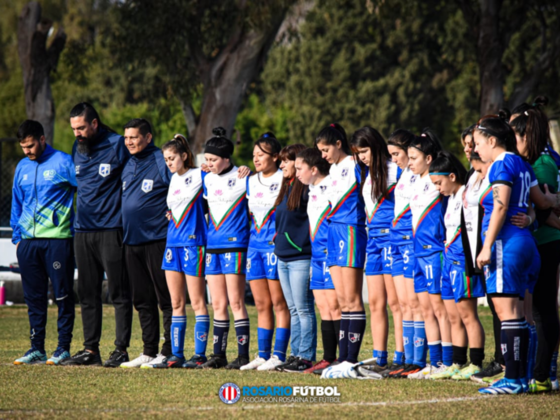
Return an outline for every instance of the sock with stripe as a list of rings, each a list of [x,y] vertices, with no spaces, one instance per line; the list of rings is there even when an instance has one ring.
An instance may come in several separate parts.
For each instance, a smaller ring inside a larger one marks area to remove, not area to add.
[[[185,339],[187,316],[172,316],[172,320],[170,328],[171,340],[172,354],[177,357],[184,358],[184,343]]]
[[[359,312],[349,312],[348,315],[350,319],[349,321],[348,334],[348,352],[347,361],[353,363],[357,363],[362,342],[366,326],[366,315],[364,310]]]
[[[392,362],[393,365],[402,365],[404,362],[405,361],[404,352],[395,351],[394,354]]]
[[[234,325],[236,333],[238,346],[238,355],[241,356],[249,357],[249,347],[250,327],[250,323],[248,318],[242,319],[234,321]]]
[[[208,337],[210,324],[210,319],[208,315],[200,315],[196,317],[196,321],[194,331],[195,341],[194,339],[195,347],[195,354],[201,356],[205,356],[208,341]]]
[[[321,325],[322,339],[324,352],[323,359],[329,362],[333,362],[336,358],[338,341],[338,335],[335,330],[335,326],[334,321],[330,320],[322,320]]]
[[[268,360],[270,357],[272,345],[272,341],[274,330],[270,329],[258,328],[257,332],[259,356],[261,358]]]
[[[230,326],[230,320],[220,320],[214,319],[213,326],[213,353],[216,355],[225,355],[227,347],[227,340],[229,332]]]
[[[504,357],[506,367],[505,372],[505,377],[509,379],[519,379],[523,370],[521,365],[522,359],[522,353],[523,341],[529,335],[523,333],[528,331],[527,330],[525,319],[521,318],[522,319],[516,319],[504,321],[502,322],[501,331],[501,343],[502,353]],[[527,342],[524,346],[528,346]]]
[[[338,361],[342,362],[347,360],[348,354],[348,329],[350,320],[348,312],[342,312],[340,323],[339,334],[339,356]]]
[[[441,341],[436,341],[434,342],[428,342],[428,346],[430,355],[430,362],[432,366],[436,366],[437,367],[442,361],[442,346]]]
[[[452,364],[457,364],[461,366],[465,365],[467,362],[467,347],[459,346],[452,346]]]
[[[286,355],[287,349],[290,339],[290,329],[286,328],[277,328],[276,333],[274,351],[274,355],[278,357],[283,363],[286,359]]]
[[[424,325],[424,321],[414,321],[414,337],[413,335],[414,353],[413,364],[422,367],[422,368],[426,366],[427,353],[426,334]]]
[[[483,362],[485,356],[484,352],[484,348],[470,348],[469,353],[470,351],[470,359],[471,363],[481,368],[482,368]]]
[[[453,348],[452,343],[443,343],[442,341],[442,361],[445,366],[451,366],[453,362]]]
[[[412,364],[414,360],[414,332],[415,330],[413,321],[403,321],[403,338],[405,358],[405,364]]]
[[[558,355],[558,351],[555,351],[552,355],[551,365],[550,370],[550,377],[552,381],[556,380],[557,378],[557,371]]]
[[[528,330],[529,328],[529,344],[527,362],[527,369],[525,377],[527,378],[527,382],[534,378],[534,370],[536,362],[537,350],[538,343],[537,330],[535,325],[529,325]]]
[[[388,356],[388,352],[386,351],[377,350],[373,350],[373,357],[376,358],[377,358],[377,365],[381,366],[385,366],[387,363]]]

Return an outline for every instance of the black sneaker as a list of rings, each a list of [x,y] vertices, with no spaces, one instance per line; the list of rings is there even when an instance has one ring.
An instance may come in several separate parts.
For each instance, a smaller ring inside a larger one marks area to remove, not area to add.
[[[275,368],[276,371],[283,371],[283,368],[288,365],[289,365],[295,361],[296,359],[296,357],[292,355],[286,359],[284,363],[280,365]]]
[[[424,369],[423,367],[413,364],[409,364],[406,368],[402,370],[398,369],[394,371],[389,374],[389,378],[398,378],[396,379],[403,378],[408,379],[409,375],[417,373]]]
[[[162,369],[169,368],[181,368],[184,363],[185,363],[185,359],[184,358],[180,358],[174,355],[171,355],[171,356],[167,358],[161,363],[153,365],[154,368]]]
[[[217,369],[226,367],[228,364],[227,359],[225,355],[216,355],[212,354],[208,360],[208,361],[196,367],[196,369]]]
[[[312,372],[317,375],[322,375],[323,372],[326,368],[322,369],[319,369]],[[339,365],[341,362],[337,360],[333,361],[328,367],[331,367]]]
[[[102,366],[102,361],[100,357],[99,353],[92,353],[84,349],[80,351],[73,356],[69,358],[62,361],[59,365],[66,366]]]
[[[118,349],[115,349],[110,355],[109,359],[107,359],[103,365],[104,367],[109,368],[113,368],[120,367],[121,364],[129,361],[129,357],[127,352],[124,352]]]
[[[285,366],[283,369],[284,372],[295,373],[301,373],[305,370],[311,368],[313,365],[311,361],[308,361],[304,359],[298,357],[290,364]]]
[[[397,365],[393,364],[393,365],[384,371],[379,373],[385,378],[390,378],[399,377],[398,375],[402,372],[409,368],[412,364],[403,364]]]
[[[503,368],[497,361],[493,360],[487,367],[478,373],[471,376],[470,379],[476,382],[480,383],[484,383],[483,379],[488,377],[492,377],[497,375],[503,372]]]
[[[225,369],[230,370],[238,370],[243,366],[249,363],[249,359],[247,356],[239,355],[234,361],[228,364],[225,368]]]
[[[183,364],[183,368],[189,369],[193,369],[207,362],[208,359],[204,356],[194,355],[187,361]]]

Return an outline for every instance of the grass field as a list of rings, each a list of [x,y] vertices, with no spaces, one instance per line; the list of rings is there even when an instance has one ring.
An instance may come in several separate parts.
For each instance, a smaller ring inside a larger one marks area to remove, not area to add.
[[[306,375],[270,372],[253,372],[119,369],[37,366],[15,366],[11,363],[29,348],[26,307],[0,307],[0,418],[58,417],[75,418],[171,418],[178,417],[201,418],[343,418],[477,418],[498,417],[549,418],[560,417],[560,394],[487,397],[479,396],[476,383],[470,382],[394,380],[390,381],[370,381],[348,380],[326,381],[314,375]],[[218,390],[225,382],[233,382],[240,386],[309,386],[336,385],[341,395],[341,403],[323,404],[275,404],[243,403],[227,406],[218,398]],[[113,349],[114,331],[113,307],[105,306],[101,357],[106,358]],[[47,331],[47,353],[51,353],[56,347],[56,308],[50,307]],[[486,363],[492,356],[491,317],[488,309],[481,309],[481,317],[487,333]],[[141,331],[135,314],[130,354],[133,358],[142,351]],[[80,313],[78,308],[72,353],[81,349],[82,334]],[[256,312],[254,307],[249,307],[252,330],[251,353],[257,352],[256,331]],[[192,330],[194,319],[193,313],[189,311],[186,347],[186,355],[193,352]],[[371,357],[371,334],[366,334],[361,356],[362,360]],[[230,338],[228,357],[235,358],[236,347]],[[395,345],[389,343],[390,351]]]

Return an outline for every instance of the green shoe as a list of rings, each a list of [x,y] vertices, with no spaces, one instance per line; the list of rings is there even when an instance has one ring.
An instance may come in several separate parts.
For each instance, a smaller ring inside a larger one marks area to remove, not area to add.
[[[481,368],[480,367],[473,364],[469,364],[468,366],[462,369],[452,376],[452,379],[457,380],[469,380],[471,376],[475,374],[480,372]]]
[[[454,364],[446,368],[443,372],[442,372],[430,375],[430,379],[437,380],[448,379],[450,378],[457,373],[460,369],[460,365],[456,364]]]
[[[542,382],[533,379],[529,385],[529,392],[532,393],[536,393],[551,392],[552,390],[552,384],[550,378],[547,378],[547,380]]]
[[[505,372],[502,372],[492,377],[487,377],[483,378],[483,382],[489,384],[491,384],[505,377]]]
[[[16,359],[13,363],[16,365],[23,365],[44,364],[47,360],[46,353],[33,349],[29,349],[23,357]]]

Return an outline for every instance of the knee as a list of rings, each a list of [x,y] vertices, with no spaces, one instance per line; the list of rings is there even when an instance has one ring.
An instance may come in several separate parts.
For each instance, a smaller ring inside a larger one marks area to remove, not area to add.
[[[196,300],[191,300],[191,305],[194,312],[196,313],[203,310],[206,306],[206,303],[204,299],[194,299]]]
[[[185,307],[185,301],[181,300],[172,300],[171,304],[173,312],[174,311],[182,311]],[[194,308],[194,303],[193,305],[193,310]]]
[[[243,310],[245,306],[243,300],[237,299],[239,300],[232,300],[230,303],[231,308],[234,313],[239,312]]]
[[[269,299],[263,298],[265,299],[255,299],[255,304],[256,308],[259,313],[271,311],[272,307],[272,303]]]
[[[397,300],[389,302],[389,306],[393,315],[397,314],[401,314],[402,310],[401,306]]]

